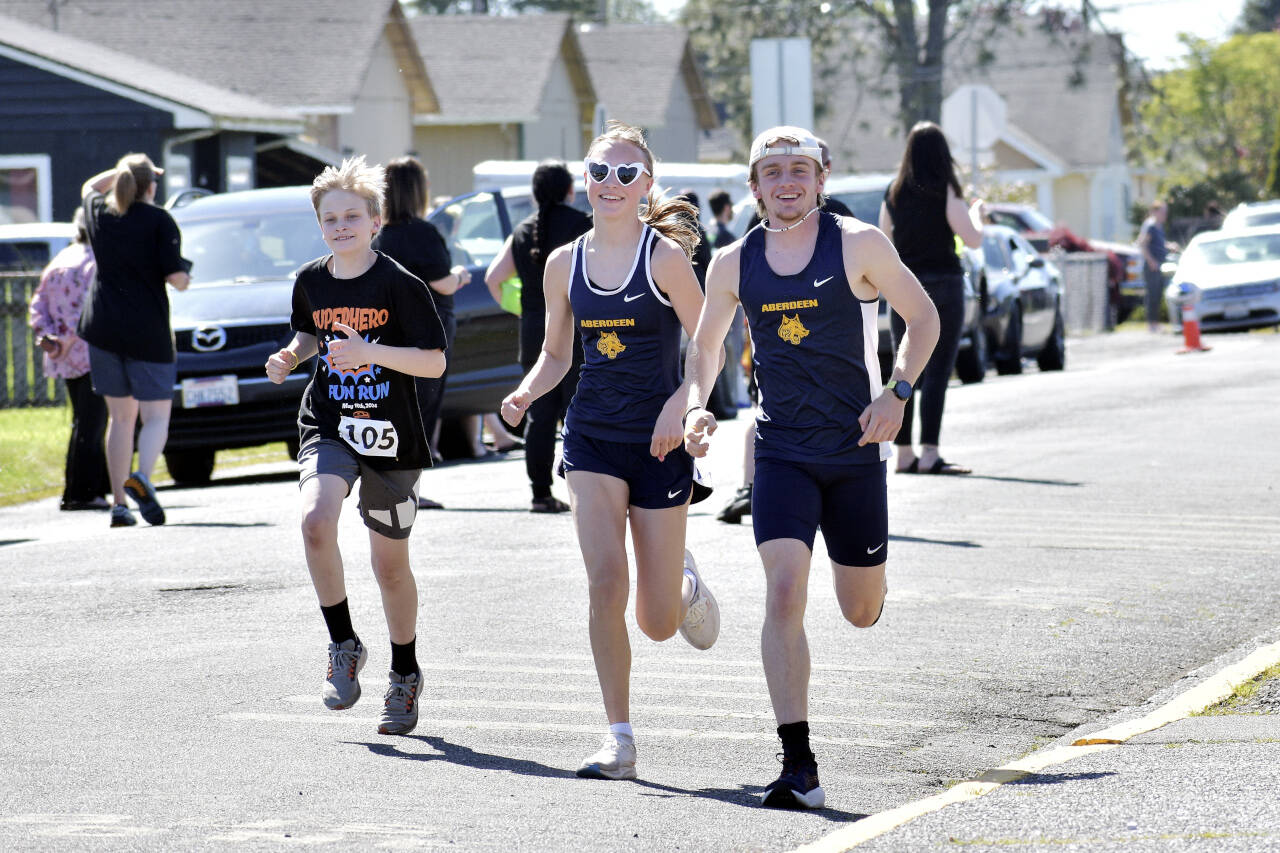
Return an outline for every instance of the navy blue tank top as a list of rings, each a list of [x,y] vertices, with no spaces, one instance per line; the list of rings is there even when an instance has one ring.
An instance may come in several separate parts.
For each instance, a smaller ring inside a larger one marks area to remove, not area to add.
[[[817,241],[807,266],[795,275],[778,275],[765,259],[765,230],[760,225],[747,234],[740,255],[739,296],[750,326],[760,410],[756,425],[756,457],[798,461],[845,463],[875,463],[889,457],[888,443],[875,443],[859,448],[859,415],[882,390],[877,362],[877,300],[862,301],[853,295],[844,268],[841,227],[836,215],[820,213]]]
[[[681,325],[669,300],[656,286],[651,275],[651,257],[659,235],[646,224],[639,241],[630,273],[622,285],[608,291],[591,282],[586,265],[585,234],[573,243],[569,298],[584,355],[577,388],[565,417],[566,429],[600,439],[619,442],[648,442],[663,405],[680,384],[679,356]]]

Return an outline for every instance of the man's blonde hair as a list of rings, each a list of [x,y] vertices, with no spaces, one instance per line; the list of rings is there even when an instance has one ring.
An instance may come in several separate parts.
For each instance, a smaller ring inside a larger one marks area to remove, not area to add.
[[[370,215],[376,217],[381,216],[386,185],[385,168],[381,165],[368,166],[364,155],[344,159],[339,167],[328,166],[313,182],[310,194],[311,201],[318,217],[322,197],[330,191],[339,190],[351,192],[365,199]]]

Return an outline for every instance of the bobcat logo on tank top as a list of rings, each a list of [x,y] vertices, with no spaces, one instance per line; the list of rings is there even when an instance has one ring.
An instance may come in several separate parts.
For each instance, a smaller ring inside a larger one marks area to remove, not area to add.
[[[810,334],[801,321],[798,313],[793,317],[787,317],[784,313],[778,330],[778,336],[785,341],[798,346],[803,338]]]
[[[626,346],[620,342],[617,332],[604,332],[599,335],[596,347],[599,352],[611,360],[616,359],[619,354],[626,350]]]

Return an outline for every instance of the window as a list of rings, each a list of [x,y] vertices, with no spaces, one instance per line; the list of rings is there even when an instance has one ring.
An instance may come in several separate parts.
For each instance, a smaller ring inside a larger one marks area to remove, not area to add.
[[[0,224],[48,221],[52,220],[51,163],[49,155],[14,155],[0,157]]]

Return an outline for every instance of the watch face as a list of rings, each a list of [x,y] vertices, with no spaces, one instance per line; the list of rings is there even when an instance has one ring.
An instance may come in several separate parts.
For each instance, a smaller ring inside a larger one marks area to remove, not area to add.
[[[905,400],[909,398],[912,389],[910,384],[904,380],[899,380],[893,384],[893,393],[900,399]]]

